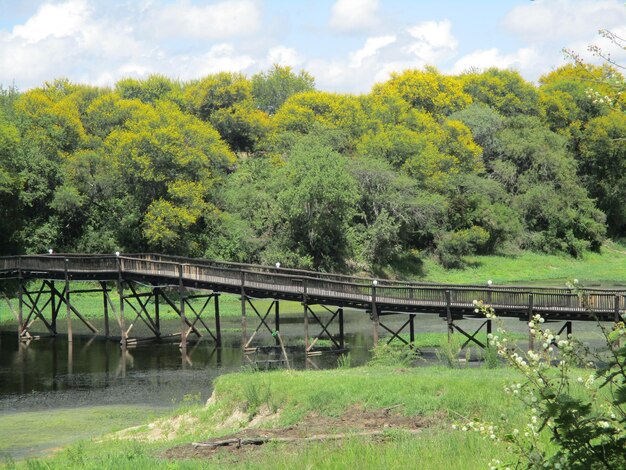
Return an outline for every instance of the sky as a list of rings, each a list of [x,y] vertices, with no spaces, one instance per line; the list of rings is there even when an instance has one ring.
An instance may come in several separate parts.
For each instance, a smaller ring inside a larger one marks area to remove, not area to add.
[[[301,0],[0,0],[0,85],[15,85],[21,92],[57,78],[68,78],[73,82],[112,87],[118,79],[129,77],[141,78],[157,73],[185,81],[222,71],[241,72],[249,76],[279,64],[310,72],[315,77],[317,89],[336,92],[367,93],[374,83],[385,81],[393,72],[433,65],[443,73],[456,74],[467,70],[494,67],[515,69],[531,82],[566,62],[562,48],[572,49],[591,62],[600,60],[587,51],[588,45],[598,45],[616,60],[626,64],[626,51],[614,47],[597,33],[602,27],[626,38],[626,4],[621,0]]]

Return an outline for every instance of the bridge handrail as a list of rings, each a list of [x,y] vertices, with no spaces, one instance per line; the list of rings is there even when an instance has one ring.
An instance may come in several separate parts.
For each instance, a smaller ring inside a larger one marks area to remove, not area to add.
[[[152,274],[174,278],[182,274],[186,279],[207,280],[211,278],[230,279],[233,286],[243,281],[245,287],[264,288],[273,287],[280,291],[316,295],[340,296],[366,302],[372,299],[374,287],[372,279],[340,275],[330,275],[303,270],[297,270],[239,263],[217,262],[213,261],[154,254],[104,255],[80,254],[47,254],[0,257],[0,271],[63,272],[107,272],[119,270],[143,274]],[[529,305],[529,296],[533,295],[536,308],[557,308],[582,309],[578,294],[568,289],[545,288],[528,286],[440,285],[429,283],[384,282],[378,281],[376,292],[378,298],[393,300],[399,303],[432,302],[441,303],[446,301],[446,291],[450,291],[450,302],[469,306],[473,299],[481,299],[491,304],[523,308]],[[601,289],[584,289],[590,305],[599,310],[609,311],[615,307],[616,297],[621,298],[620,305],[626,305],[626,291]]]

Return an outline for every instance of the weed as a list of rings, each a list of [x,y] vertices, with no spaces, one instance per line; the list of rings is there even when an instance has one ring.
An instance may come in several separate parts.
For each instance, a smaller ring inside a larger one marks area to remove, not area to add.
[[[337,360],[337,367],[341,369],[349,369],[351,366],[351,356],[350,352],[348,352],[340,355]]]
[[[461,339],[456,335],[451,335],[449,338],[441,341],[440,346],[436,353],[437,358],[451,368],[459,368],[462,366],[458,356],[461,351]]]
[[[375,365],[408,367],[419,357],[419,353],[416,349],[409,345],[403,344],[395,344],[379,343],[371,350],[372,356],[367,365]]]

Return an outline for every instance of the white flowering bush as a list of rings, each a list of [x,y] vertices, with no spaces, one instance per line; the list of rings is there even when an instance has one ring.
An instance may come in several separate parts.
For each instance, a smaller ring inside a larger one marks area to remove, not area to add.
[[[524,427],[514,429],[504,416],[498,423],[467,420],[454,426],[464,431],[479,432],[486,439],[505,443],[516,457],[514,462],[491,461],[490,468],[495,469],[513,468],[626,469],[626,329],[622,320],[609,330],[599,322],[607,347],[596,353],[570,337],[562,337],[544,326],[544,318],[535,314],[528,325],[537,346],[536,350],[524,351],[507,338],[500,321],[495,334],[489,335],[489,344],[506,363],[520,373],[520,380],[505,386],[504,392],[513,395],[522,402],[527,413]],[[475,307],[488,318],[497,320],[495,310],[481,301],[474,301]],[[543,433],[548,434],[553,445],[546,445]],[[584,305],[588,305],[583,294],[579,294]]]

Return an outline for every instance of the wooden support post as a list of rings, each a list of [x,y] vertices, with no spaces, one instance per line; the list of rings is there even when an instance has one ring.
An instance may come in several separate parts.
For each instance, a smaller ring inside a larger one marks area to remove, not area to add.
[[[487,335],[491,334],[492,332],[492,321],[491,319],[487,319],[486,322],[486,329]],[[489,342],[489,339],[488,340]]]
[[[372,282],[371,305],[372,312],[373,330],[373,338],[374,346],[378,345],[379,337],[379,330],[380,324],[377,307],[376,296],[376,281]]]
[[[412,347],[415,341],[415,335],[414,324],[415,314],[411,314],[410,317],[410,325],[409,323],[410,331],[410,344]]]
[[[619,295],[615,295],[614,300],[614,322],[616,323],[620,321],[621,321],[620,312],[620,299]]]
[[[277,333],[275,337],[277,347],[281,344],[281,339],[279,338],[280,326],[280,317],[279,300],[275,298],[274,303],[275,325],[275,330]]]
[[[214,304],[215,322],[215,326],[216,332],[215,337],[217,346],[221,346],[221,332],[220,319],[219,298],[220,294],[215,292],[213,296],[214,298]]]
[[[160,322],[160,298],[159,300],[160,293],[160,289],[156,286],[153,290],[154,305],[155,321],[154,321],[157,339],[161,337]]]
[[[73,342],[73,335],[71,315],[71,307],[70,290],[69,267],[69,259],[66,258],[64,262],[65,288],[65,298],[67,317],[67,330],[68,342],[71,343]]]
[[[51,319],[51,325],[52,329],[56,332],[57,330],[56,326],[57,320],[57,315],[58,313],[56,305],[56,297],[54,281],[47,281],[50,289]]]
[[[344,314],[343,308],[339,308],[338,318],[339,322],[339,336],[340,348],[343,349],[345,348],[344,329],[344,318],[343,314]]]
[[[445,291],[446,312],[447,328],[448,338],[448,342],[451,342],[453,332],[454,332],[453,322],[451,308],[451,294],[450,290]]]
[[[23,281],[23,276],[21,266],[21,262],[22,258],[20,256],[18,259],[18,340],[21,340],[24,331],[23,318],[23,294],[24,290]]]
[[[125,357],[127,346],[127,335],[125,326],[124,315],[124,309],[125,303],[123,283],[123,271],[122,262],[118,254],[117,260],[118,270],[118,274],[117,287],[119,298],[119,323],[121,338],[121,347],[122,349],[121,360],[124,366],[123,368],[125,373]]]
[[[187,323],[185,315],[185,293],[183,281],[183,265],[179,263],[178,267],[179,273],[179,292],[180,302],[181,332],[181,342],[180,346],[182,351],[183,357],[183,363],[184,365],[187,353]]]
[[[68,334],[68,341],[67,362],[67,372],[69,377],[72,378],[73,372],[73,341],[69,340],[70,336]]]
[[[528,297],[528,322],[531,322],[533,318],[533,306],[534,308],[533,302],[534,304],[533,294],[529,292]],[[534,336],[529,330],[529,334],[528,349],[530,351],[534,350]]]
[[[241,307],[242,317],[241,321],[242,335],[242,348],[244,348],[248,341],[247,334],[247,328],[246,307],[247,299],[245,289],[245,271],[241,270]]]
[[[104,324],[104,333],[106,338],[110,338],[109,317],[108,311],[107,290],[107,286],[106,282],[102,281],[100,283],[103,293],[103,302]]]
[[[303,308],[304,306],[303,313],[304,336],[305,344],[305,354],[309,351],[309,344],[308,311],[307,286],[306,279],[303,279]]]

